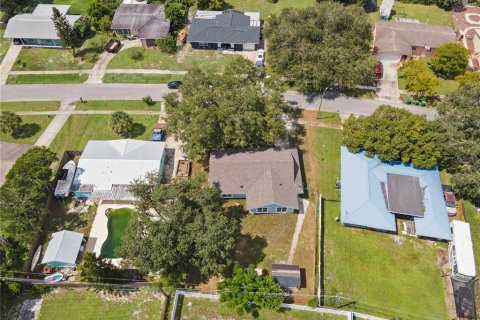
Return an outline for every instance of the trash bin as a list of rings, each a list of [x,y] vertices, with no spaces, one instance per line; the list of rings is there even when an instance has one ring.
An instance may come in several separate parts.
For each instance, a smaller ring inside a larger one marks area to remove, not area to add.
[[[422,100],[420,103],[421,106],[424,107],[426,106],[426,101]]]
[[[410,97],[406,99],[406,104],[411,105],[413,100],[411,97]]]
[[[418,106],[419,104],[419,100],[415,100],[414,102],[415,103],[413,104]]]

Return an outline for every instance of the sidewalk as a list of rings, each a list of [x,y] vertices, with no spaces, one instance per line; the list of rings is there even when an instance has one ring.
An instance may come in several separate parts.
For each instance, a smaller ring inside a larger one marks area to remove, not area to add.
[[[11,45],[2,62],[0,66],[0,85],[6,84],[10,71],[14,64],[22,48],[21,46],[17,46]]]
[[[56,136],[70,116],[71,112],[68,112],[75,109],[76,102],[62,102],[59,110],[66,111],[65,113],[61,113],[56,115],[55,117],[50,123],[46,129],[38,139],[35,144],[35,146],[42,146],[49,147],[51,143],[52,143]]]

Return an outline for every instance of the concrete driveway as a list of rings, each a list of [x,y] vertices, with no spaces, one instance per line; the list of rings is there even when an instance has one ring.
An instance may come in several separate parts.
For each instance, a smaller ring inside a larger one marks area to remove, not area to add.
[[[382,99],[396,101],[400,101],[400,93],[398,85],[397,60],[388,60],[382,61],[383,67],[383,78],[380,82],[380,89],[378,93],[379,98]]]

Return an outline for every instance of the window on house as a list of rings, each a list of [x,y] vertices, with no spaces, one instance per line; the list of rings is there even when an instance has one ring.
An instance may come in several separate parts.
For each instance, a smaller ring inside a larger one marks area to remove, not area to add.
[[[222,194],[223,198],[232,198],[232,194],[223,194],[223,196]]]
[[[285,207],[277,207],[276,210],[277,213],[285,213],[287,212],[287,208]]]
[[[266,213],[268,212],[268,208],[264,207],[262,208],[257,208],[257,213]]]

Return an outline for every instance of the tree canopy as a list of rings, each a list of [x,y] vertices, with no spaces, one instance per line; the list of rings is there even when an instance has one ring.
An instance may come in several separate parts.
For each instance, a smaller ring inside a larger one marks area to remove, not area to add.
[[[128,135],[132,129],[133,127],[133,119],[126,113],[122,111],[117,111],[112,114],[110,118],[110,126],[113,131],[118,134],[123,135]]]
[[[405,89],[413,93],[418,97],[431,96],[435,94],[435,88],[439,83],[426,64],[426,63],[420,60],[409,60],[402,65],[400,77],[404,79],[405,85]]]
[[[80,34],[78,30],[74,28],[74,26],[70,24],[65,15],[62,15],[56,7],[53,7],[53,12],[52,19],[58,36],[63,47],[67,47],[71,49],[75,56],[76,48],[80,47]]]
[[[245,312],[255,314],[258,310],[263,308],[275,310],[279,310],[283,300],[283,292],[279,284],[271,277],[267,275],[258,275],[255,270],[255,266],[251,265],[245,269],[237,265],[235,265],[232,278],[228,278],[223,281],[218,283],[218,288],[220,295],[220,301],[227,303],[228,306],[236,309],[239,315],[243,315]]]
[[[447,96],[445,100],[438,107],[439,115],[439,119],[445,138],[441,143],[443,156],[442,161],[442,166],[453,174],[452,180],[455,185],[462,193],[464,197],[480,204],[480,96],[480,83],[471,83],[463,86],[453,93]]]
[[[93,26],[96,30],[100,30],[107,31],[109,28],[114,15],[115,11],[121,2],[121,0],[94,0],[91,4],[88,10],[88,14],[91,20]]]
[[[220,10],[224,9],[226,5],[225,0],[197,0],[196,2],[199,10]]]
[[[38,0],[0,0],[0,11],[4,13],[7,19],[11,18],[17,14],[23,13],[32,12],[35,7],[39,2]]]
[[[452,78],[459,75],[463,74],[467,70],[468,66],[469,51],[461,45],[456,43],[448,43],[443,45],[436,50],[436,56],[431,60],[430,64],[433,71],[439,75],[445,78]]]
[[[476,83],[480,84],[480,72],[474,71],[466,71],[463,75],[457,76],[456,79],[460,84],[461,85],[466,85],[470,83]]]
[[[343,144],[347,147],[350,152],[356,153],[364,150],[367,156],[372,157],[377,154],[380,159],[387,161],[401,161],[407,163],[411,163],[415,166],[421,168],[430,168],[436,166],[441,156],[441,152],[439,144],[442,136],[438,131],[438,123],[433,121],[427,121],[424,116],[412,114],[410,111],[393,107],[386,105],[381,105],[371,116],[355,118],[352,114],[344,123],[344,129]]]
[[[226,210],[223,206],[223,200],[215,188],[207,187],[198,179],[185,180],[177,179],[167,185],[159,184],[160,178],[156,175],[150,175],[145,179],[136,181],[131,187],[131,191],[138,200],[137,205],[137,219],[133,219],[117,251],[118,255],[134,265],[143,272],[149,272],[164,271],[168,273],[179,274],[187,271],[191,267],[197,267],[202,274],[207,276],[222,273],[233,261],[235,247],[240,235],[239,221],[226,214]]]
[[[361,84],[366,85],[374,83],[375,79],[374,75],[375,61],[370,51],[370,42],[372,37],[371,28],[368,17],[363,8],[355,5],[345,6],[339,3],[326,1],[305,9],[285,8],[279,16],[273,16],[267,20],[264,32],[268,40],[268,62],[277,73],[296,83],[303,92],[321,92],[324,88],[336,85],[349,89]]]
[[[17,131],[21,126],[22,122],[22,118],[13,112],[7,111],[2,111],[0,115],[0,132],[5,133],[13,133]]]
[[[164,96],[167,126],[172,133],[185,143],[185,150],[191,158],[205,151],[217,148],[236,147],[252,147],[273,145],[275,141],[285,135],[282,114],[288,110],[288,104],[283,98],[281,85],[275,79],[266,79],[258,74],[251,62],[244,59],[238,58],[227,65],[223,74],[218,74],[199,69],[193,69],[185,76],[183,84],[180,88],[181,99],[179,93],[171,93]],[[259,85],[259,81],[263,81],[263,85]]]
[[[112,283],[116,282],[114,278],[118,272],[117,268],[109,262],[105,261],[105,259],[101,256],[97,257],[95,253],[87,251],[83,253],[82,262],[78,266],[82,282],[101,283]]]

